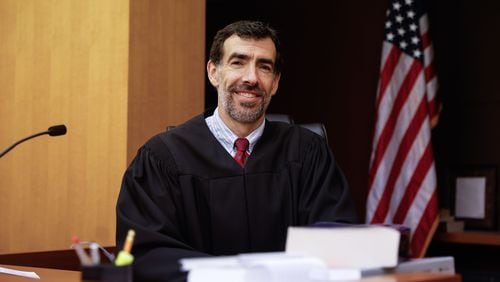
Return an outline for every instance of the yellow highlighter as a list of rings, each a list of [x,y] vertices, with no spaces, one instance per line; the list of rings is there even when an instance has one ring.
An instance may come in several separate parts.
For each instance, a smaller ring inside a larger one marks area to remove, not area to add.
[[[119,252],[115,260],[115,265],[118,266],[124,266],[132,264],[134,259],[133,255],[130,252],[132,248],[133,240],[134,240],[135,232],[134,230],[130,229],[127,234],[127,235],[123,249]]]

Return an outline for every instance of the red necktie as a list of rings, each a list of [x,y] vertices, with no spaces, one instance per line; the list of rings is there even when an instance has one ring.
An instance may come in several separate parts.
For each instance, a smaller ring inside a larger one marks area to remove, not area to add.
[[[235,145],[237,149],[236,155],[234,157],[235,161],[243,167],[244,167],[248,156],[247,150],[249,146],[249,141],[245,138],[237,138],[235,142]]]

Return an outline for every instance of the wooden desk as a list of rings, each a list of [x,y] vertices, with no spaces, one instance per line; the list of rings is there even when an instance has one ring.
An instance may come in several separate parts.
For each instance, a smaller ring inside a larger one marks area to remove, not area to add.
[[[53,269],[21,266],[4,265],[0,265],[8,268],[23,271],[31,271],[35,272],[40,276],[41,280],[37,280],[4,274],[0,274],[0,281],[5,282],[34,282],[39,281],[62,282],[80,282],[80,271],[73,271]],[[359,282],[422,282],[426,281],[433,282],[461,282],[461,278],[460,275],[439,274],[429,273],[400,273],[392,275],[381,275],[364,278]]]
[[[54,269],[44,268],[30,267],[10,265],[0,265],[7,268],[22,271],[29,271],[36,272],[40,278],[40,280],[22,277],[0,273],[0,281],[5,282],[35,282],[39,281],[56,282],[80,282],[80,271],[74,271]]]
[[[500,232],[489,232],[483,231],[485,232],[475,231],[466,231],[464,232],[460,232],[440,233],[436,234],[434,240],[443,242],[447,243],[468,244],[473,244],[493,246],[500,246]]]
[[[462,274],[463,280],[472,281],[499,281],[500,273],[500,261],[497,256],[500,252],[500,232],[484,231],[466,231],[462,232],[437,233],[433,239],[427,253],[430,257],[449,256],[454,256],[455,270]]]

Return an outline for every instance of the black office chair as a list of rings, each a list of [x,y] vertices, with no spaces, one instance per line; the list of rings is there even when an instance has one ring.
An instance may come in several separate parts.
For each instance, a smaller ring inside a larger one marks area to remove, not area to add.
[[[325,126],[321,123],[308,123],[306,124],[297,124],[297,125],[310,130],[315,133],[323,137],[328,144],[327,132]],[[266,119],[270,121],[274,121],[285,122],[291,124],[295,124],[291,116],[284,114],[266,114]]]
[[[294,122],[291,116],[290,115],[282,114],[266,114],[266,119],[270,121],[274,121],[283,122],[290,124],[294,124]]]
[[[306,124],[297,124],[300,126],[304,128],[306,128],[319,135],[324,138],[327,143],[328,143],[327,131],[326,130],[325,126],[321,123],[308,123]]]

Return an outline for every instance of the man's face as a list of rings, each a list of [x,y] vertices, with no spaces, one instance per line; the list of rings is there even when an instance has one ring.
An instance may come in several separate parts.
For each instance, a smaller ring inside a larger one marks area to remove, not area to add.
[[[208,75],[211,83],[217,88],[218,94],[218,105],[222,118],[228,118],[240,123],[256,123],[261,121],[272,97],[277,91],[280,76],[275,71],[276,50],[273,41],[269,38],[261,39],[257,40],[253,39],[243,39],[234,34],[224,42],[223,51],[223,57],[218,65],[211,61],[208,62],[207,67]]]

